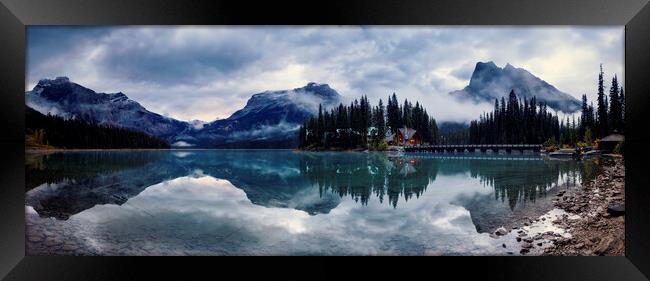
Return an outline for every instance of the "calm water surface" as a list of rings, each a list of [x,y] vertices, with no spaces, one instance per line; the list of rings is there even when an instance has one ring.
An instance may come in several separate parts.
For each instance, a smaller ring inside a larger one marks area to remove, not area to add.
[[[498,238],[489,234],[501,226],[510,228],[528,217],[538,217],[551,209],[553,196],[561,189],[572,188],[593,175],[597,168],[596,162],[550,160],[532,155],[506,156],[475,154],[390,156],[384,153],[333,152],[299,152],[283,150],[230,151],[226,150],[202,150],[198,151],[137,151],[65,152],[46,154],[26,154],[26,186],[27,254],[32,255],[443,255],[500,255],[518,252],[518,246],[511,234]]]

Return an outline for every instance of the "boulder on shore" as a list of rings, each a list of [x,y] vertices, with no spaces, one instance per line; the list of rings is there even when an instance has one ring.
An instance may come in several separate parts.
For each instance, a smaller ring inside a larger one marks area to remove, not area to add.
[[[509,232],[503,227],[501,227],[499,228],[495,231],[496,236],[497,235],[502,236],[507,234]]]
[[[612,216],[621,216],[625,214],[625,208],[624,204],[614,203],[612,203],[608,205],[607,212]]]

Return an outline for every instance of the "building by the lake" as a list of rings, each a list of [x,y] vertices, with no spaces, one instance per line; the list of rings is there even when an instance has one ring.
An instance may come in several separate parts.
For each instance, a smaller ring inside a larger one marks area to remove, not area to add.
[[[412,128],[405,127],[403,128],[399,128],[394,137],[396,145],[421,145],[422,143],[422,138],[420,133],[416,130]]]
[[[624,135],[614,133],[605,137],[598,142],[598,148],[603,152],[612,152],[618,144],[623,142],[625,140]]]

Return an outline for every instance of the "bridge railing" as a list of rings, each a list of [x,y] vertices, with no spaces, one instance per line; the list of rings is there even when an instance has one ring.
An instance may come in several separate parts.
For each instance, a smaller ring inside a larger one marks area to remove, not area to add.
[[[503,148],[508,149],[535,149],[535,148],[539,149],[543,148],[541,144],[478,144],[456,145],[450,145],[422,145],[416,146],[408,145],[403,147],[406,149],[419,149],[423,150],[428,149],[481,149],[499,149]]]

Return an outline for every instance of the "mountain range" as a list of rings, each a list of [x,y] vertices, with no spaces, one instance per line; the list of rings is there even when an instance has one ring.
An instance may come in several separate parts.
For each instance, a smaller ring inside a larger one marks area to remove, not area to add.
[[[317,112],[320,103],[326,108],[340,104],[341,96],[326,84],[310,83],[303,87],[290,90],[268,91],[252,95],[243,109],[237,111],[228,118],[207,122],[195,120],[188,122],[173,119],[150,111],[121,92],[115,93],[99,93],[72,82],[66,77],[58,77],[54,79],[43,79],[30,91],[26,92],[26,105],[42,113],[83,120],[103,125],[111,125],[144,132],[162,139],[176,147],[239,148],[292,148],[297,146],[297,130],[304,120]]]
[[[571,113],[575,112],[581,108],[581,102],[572,96],[559,90],[555,87],[526,70],[522,68],[517,68],[509,64],[502,68],[498,67],[493,61],[477,63],[470,79],[469,85],[460,90],[450,92],[449,94],[463,101],[470,100],[476,102],[489,102],[494,103],[494,100],[502,97],[506,97],[512,89],[518,97],[529,99],[534,96],[540,101],[546,102],[549,107],[557,111],[561,111],[567,113]]]
[[[310,83],[303,87],[277,91],[266,91],[252,95],[243,108],[233,113],[230,117],[209,122],[194,120],[188,122],[174,119],[150,111],[121,92],[115,93],[99,93],[70,81],[67,77],[58,77],[54,79],[41,79],[31,91],[25,93],[26,105],[44,114],[57,115],[66,118],[79,119],[103,125],[117,126],[146,133],[164,140],[174,147],[219,148],[297,148],[297,133],[300,126],[307,118],[317,113],[320,103],[326,109],[337,105],[343,100],[340,94],[326,84]],[[544,101],[553,109],[566,112],[574,112],[580,108],[580,102],[571,96],[562,92],[524,69],[512,67],[509,63],[503,68],[499,68],[492,62],[478,62],[472,75],[468,86],[461,90],[449,93],[462,100],[471,100],[475,102],[493,102],[495,98],[505,97],[512,88],[518,96],[530,98],[534,95],[540,101]]]
[[[178,141],[193,143],[199,146],[214,146],[222,148],[292,148],[297,147],[297,132],[301,124],[309,117],[317,113],[320,103],[325,109],[338,105],[342,100],[340,95],[326,84],[319,84],[312,82],[303,87],[290,90],[272,91],[267,91],[253,95],[242,109],[235,112],[230,117],[205,124],[201,130],[196,130],[189,134],[181,134],[176,137]]]

